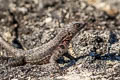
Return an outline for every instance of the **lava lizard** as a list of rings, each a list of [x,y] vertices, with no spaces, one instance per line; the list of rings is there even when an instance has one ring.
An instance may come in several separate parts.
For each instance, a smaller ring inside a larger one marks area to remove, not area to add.
[[[51,40],[47,43],[41,46],[28,50],[23,50],[17,49],[12,46],[8,43],[1,37],[0,38],[0,43],[2,46],[3,47],[9,51],[10,51],[10,54],[13,55],[11,56],[15,58],[15,61],[12,62],[8,65],[15,66],[20,65],[25,63],[38,64],[43,64],[52,63],[58,66],[58,63],[56,61],[58,58],[68,51],[68,47],[71,40],[81,29],[85,27],[85,23],[79,22],[75,22],[71,23],[67,25],[63,28],[61,28],[59,32],[54,39]]]

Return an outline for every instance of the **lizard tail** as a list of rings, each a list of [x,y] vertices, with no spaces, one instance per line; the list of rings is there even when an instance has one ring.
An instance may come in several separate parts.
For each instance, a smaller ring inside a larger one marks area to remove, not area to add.
[[[10,53],[10,55],[14,56],[18,56],[18,57],[22,54],[20,52],[24,50],[19,50],[15,48],[7,42],[0,36],[0,44],[3,48],[7,49]]]

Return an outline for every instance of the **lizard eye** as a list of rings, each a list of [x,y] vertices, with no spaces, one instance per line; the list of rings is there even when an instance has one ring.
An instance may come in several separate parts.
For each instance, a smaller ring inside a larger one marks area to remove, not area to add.
[[[60,45],[60,48],[65,49],[64,45]]]
[[[70,31],[69,33],[68,31],[68,35],[71,35]]]
[[[79,27],[80,25],[80,23],[75,23],[74,25],[75,27]]]

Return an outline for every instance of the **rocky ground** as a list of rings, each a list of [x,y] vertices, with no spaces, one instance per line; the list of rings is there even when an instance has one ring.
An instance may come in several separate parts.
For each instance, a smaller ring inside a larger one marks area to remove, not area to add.
[[[33,65],[27,64],[23,66],[11,67],[6,67],[4,66],[7,61],[0,61],[0,79],[3,80],[119,80],[120,78],[120,68],[119,70],[120,62],[120,31],[119,33],[120,27],[120,1],[118,0],[63,0],[0,0],[0,35],[7,41],[12,45],[17,48],[26,50],[34,48],[43,45],[51,40],[55,37],[58,32],[59,27],[66,27],[63,25],[70,23],[74,21],[80,21],[85,22],[87,23],[86,28],[78,33],[72,40],[70,44],[69,53],[73,55],[76,59],[77,60],[74,65],[73,63],[72,65],[72,61],[71,61],[67,63],[61,63],[60,66],[66,66],[64,70],[66,72],[62,74],[49,72],[49,71],[45,72],[43,67],[42,69],[40,65]],[[0,56],[10,56],[8,51],[6,51],[1,45],[0,47]]]

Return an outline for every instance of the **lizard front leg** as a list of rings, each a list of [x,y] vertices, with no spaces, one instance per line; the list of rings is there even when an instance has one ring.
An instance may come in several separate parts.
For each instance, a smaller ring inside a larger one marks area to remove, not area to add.
[[[49,62],[51,63],[48,63],[52,65],[50,66],[56,69],[56,70],[60,70],[60,66],[58,65],[57,61],[62,55],[68,51],[68,45],[64,44],[60,44],[53,52],[52,57],[51,55]]]

